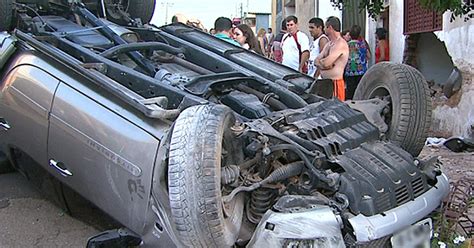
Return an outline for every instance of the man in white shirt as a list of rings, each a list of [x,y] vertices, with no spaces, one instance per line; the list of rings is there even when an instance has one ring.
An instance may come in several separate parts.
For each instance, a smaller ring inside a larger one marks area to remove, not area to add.
[[[287,66],[295,70],[299,71],[303,73],[307,73],[307,61],[309,57],[309,39],[307,35],[302,32],[298,30],[298,19],[294,16],[288,16],[286,19],[287,32],[282,40],[282,47],[283,55],[282,64]]]
[[[322,19],[317,17],[310,19],[309,24],[309,32],[313,39],[313,43],[310,46],[310,54],[308,62],[308,75],[315,78],[320,78],[320,72],[315,65],[314,61],[323,49],[324,47],[329,41],[328,37],[324,33],[324,23]]]

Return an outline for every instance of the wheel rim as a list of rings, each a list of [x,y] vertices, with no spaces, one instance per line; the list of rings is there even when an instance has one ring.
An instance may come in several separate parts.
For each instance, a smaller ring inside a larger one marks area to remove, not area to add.
[[[386,87],[381,86],[374,88],[370,93],[368,99],[379,98],[379,99],[388,101],[388,104],[381,114],[383,119],[385,123],[388,127],[387,133],[390,132],[391,128],[391,124],[393,115],[393,109],[392,98],[390,92]]]

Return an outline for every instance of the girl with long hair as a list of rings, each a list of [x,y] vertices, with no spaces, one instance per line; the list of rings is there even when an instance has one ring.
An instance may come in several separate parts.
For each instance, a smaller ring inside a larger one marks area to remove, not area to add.
[[[234,37],[235,39],[242,47],[255,52],[259,54],[263,55],[262,51],[259,46],[258,43],[257,39],[254,34],[252,30],[248,25],[244,24],[241,24],[234,28]]]

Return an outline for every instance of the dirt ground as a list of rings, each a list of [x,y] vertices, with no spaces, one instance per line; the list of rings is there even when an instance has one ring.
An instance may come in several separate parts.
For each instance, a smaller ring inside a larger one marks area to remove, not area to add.
[[[88,238],[102,231],[86,223],[67,214],[61,209],[50,201],[45,199],[41,192],[24,177],[17,172],[0,175],[0,248],[9,247],[17,248],[30,247],[69,247],[73,248],[85,247]]]
[[[447,174],[450,181],[455,182],[465,176],[470,178],[474,178],[474,152],[455,153],[451,151],[445,147],[433,147],[425,146],[420,155],[418,156],[421,158],[430,158],[434,156],[438,156],[440,160],[443,164],[443,171]]]
[[[466,178],[472,181],[474,178],[474,152],[470,152],[456,153],[451,151],[444,146],[440,147],[431,147],[425,146],[419,157],[422,158],[430,158],[434,156],[440,157],[438,158],[443,164],[443,170],[447,175],[451,183],[455,183],[461,179]],[[454,245],[460,247],[469,247],[474,248],[474,243],[471,237],[462,230],[460,226],[457,226],[456,231],[459,235],[466,235],[467,240],[461,245]],[[469,219],[474,220],[474,205],[471,205],[468,211]],[[435,243],[434,243],[433,247],[442,247]],[[453,247],[451,243],[448,247]]]

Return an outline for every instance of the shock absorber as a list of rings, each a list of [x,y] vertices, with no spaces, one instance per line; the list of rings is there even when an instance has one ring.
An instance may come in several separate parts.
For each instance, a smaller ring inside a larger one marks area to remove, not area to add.
[[[247,205],[247,216],[250,222],[257,224],[259,223],[262,217],[268,209],[272,206],[277,195],[275,189],[264,188],[260,188],[255,190],[251,193],[251,198]]]

